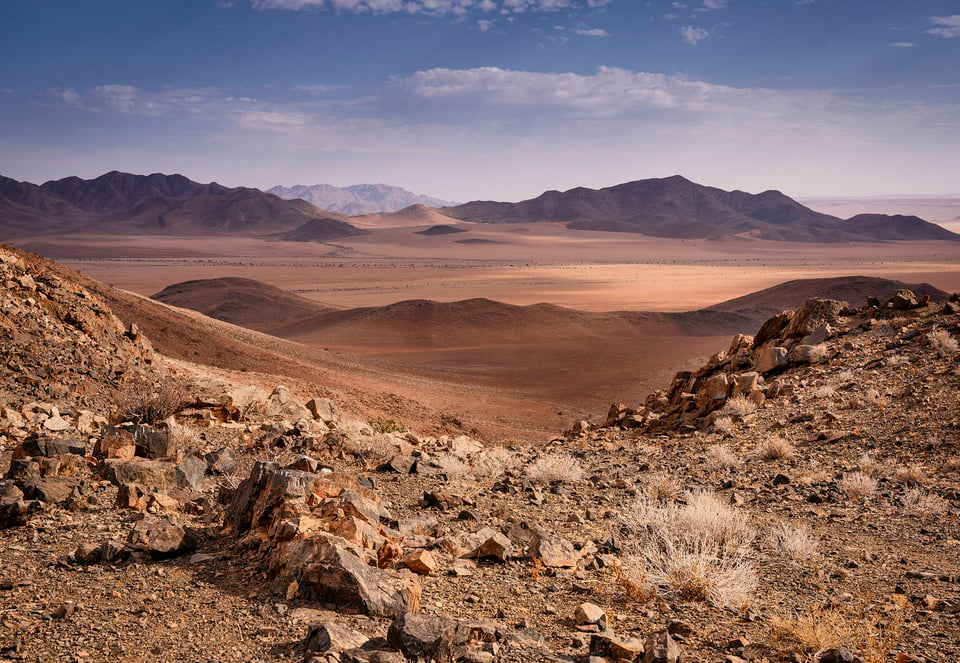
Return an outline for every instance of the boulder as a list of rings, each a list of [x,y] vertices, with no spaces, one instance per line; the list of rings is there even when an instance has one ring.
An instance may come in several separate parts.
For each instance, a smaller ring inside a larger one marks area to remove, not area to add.
[[[755,367],[757,372],[762,373],[766,373],[776,369],[787,365],[787,358],[788,352],[786,348],[782,347],[773,346],[761,348],[758,353]]]
[[[339,420],[339,410],[330,398],[313,398],[306,403],[305,407],[310,412],[314,419],[322,421],[327,425],[334,424]]]
[[[432,553],[426,550],[416,550],[409,553],[402,558],[400,563],[407,568],[419,575],[430,575],[437,572],[439,565]]]
[[[370,639],[362,633],[344,625],[333,622],[322,622],[309,625],[304,642],[304,648],[308,655],[331,651],[336,652],[361,647]]]
[[[807,301],[792,317],[783,331],[781,338],[788,339],[802,338],[810,335],[823,325],[834,322],[847,307],[845,303],[840,301],[820,298],[814,298]]]
[[[579,625],[596,625],[602,630],[606,630],[607,620],[606,613],[600,607],[592,603],[586,602],[579,605],[574,613],[574,621]]]
[[[94,456],[101,458],[109,458],[128,459],[133,458],[136,454],[136,443],[132,433],[124,429],[114,428],[107,430],[105,427],[105,432],[101,438],[97,440],[94,449]]]
[[[513,546],[509,539],[501,533],[490,528],[484,528],[477,533],[476,538],[480,540],[479,544],[473,548],[467,556],[472,558],[485,559],[491,559],[502,562],[506,561],[513,551]]]
[[[224,475],[232,473],[236,467],[236,461],[234,453],[232,449],[228,447],[224,447],[215,451],[207,453],[204,457],[207,464],[206,472],[213,475]]]
[[[681,663],[683,659],[682,650],[679,644],[672,636],[668,630],[665,630],[649,635],[644,645],[644,650],[643,663]]]
[[[456,643],[457,621],[445,616],[405,613],[397,618],[389,627],[387,640],[390,645],[401,652],[410,660],[434,661],[438,663],[451,663],[454,659],[454,651]]]
[[[538,533],[534,537],[530,550],[531,557],[540,559],[544,566],[554,568],[574,568],[580,560],[581,555],[575,548],[572,542],[554,534]]]
[[[200,491],[202,487],[208,465],[206,461],[195,454],[192,454],[185,457],[183,461],[173,468],[173,474],[177,487],[180,488],[195,491]]]
[[[186,530],[169,518],[154,518],[148,517],[136,523],[128,538],[128,542],[133,548],[147,553],[155,559],[164,559],[192,552],[195,548],[195,542]]]

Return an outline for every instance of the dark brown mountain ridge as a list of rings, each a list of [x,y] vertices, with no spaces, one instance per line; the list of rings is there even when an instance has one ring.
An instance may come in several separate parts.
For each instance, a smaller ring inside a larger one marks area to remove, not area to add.
[[[580,187],[563,192],[547,191],[536,198],[515,203],[476,201],[457,206],[440,208],[444,214],[461,220],[484,223],[564,222],[570,229],[639,233],[652,236],[688,239],[718,239],[726,236],[741,235],[770,240],[814,242],[873,241],[889,239],[960,239],[958,235],[919,219],[919,223],[907,224],[881,214],[852,223],[809,209],[778,191],[766,191],[759,194],[724,190],[697,184],[678,175],[666,178],[640,180],[594,190]]]
[[[113,171],[92,180],[70,177],[37,185],[0,176],[0,239],[49,234],[88,233],[150,235],[236,235],[257,236],[303,230],[303,234],[321,238],[312,241],[322,241],[365,233],[347,223],[347,217],[322,210],[302,200],[288,201],[252,188],[229,188],[216,183],[200,184],[180,175],[153,174],[144,176]]]

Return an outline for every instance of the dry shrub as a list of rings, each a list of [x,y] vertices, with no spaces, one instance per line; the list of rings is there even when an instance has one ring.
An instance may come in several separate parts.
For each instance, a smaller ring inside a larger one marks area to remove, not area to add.
[[[386,434],[404,432],[408,429],[403,424],[391,418],[381,417],[375,417],[368,420],[368,423],[375,434]]]
[[[645,488],[645,492],[648,497],[654,500],[663,502],[675,500],[678,496],[682,487],[680,482],[672,476],[664,474],[653,474],[648,479]]]
[[[960,350],[960,343],[950,334],[948,330],[939,328],[933,330],[927,334],[927,339],[934,351],[942,358],[946,358],[951,356]]]
[[[837,606],[818,607],[808,611],[787,616],[774,614],[769,621],[771,641],[780,647],[789,647],[811,654],[827,649],[845,646],[857,651],[863,663],[884,663],[893,652],[902,638],[908,619],[907,611],[910,605],[894,601],[880,606],[863,599],[856,602]]]
[[[757,448],[757,453],[758,457],[764,460],[784,460],[791,459],[794,455],[795,451],[793,445],[788,441],[780,437],[774,437],[762,443]]]
[[[873,494],[877,488],[877,481],[869,475],[858,471],[844,475],[838,482],[838,486],[843,493],[849,498],[855,500],[865,499]]]
[[[746,396],[740,395],[729,398],[721,409],[722,413],[738,417],[742,417],[750,414],[756,411],[757,407],[756,402],[749,400]]]
[[[728,416],[719,416],[714,419],[712,426],[718,432],[725,435],[732,433],[735,428],[735,423],[732,417]]]
[[[905,510],[909,514],[919,516],[929,516],[934,517],[942,515],[948,511],[949,505],[948,501],[936,494],[927,492],[917,487],[906,490],[901,500]]]
[[[918,465],[912,465],[898,468],[894,472],[892,478],[895,482],[912,486],[918,486],[923,484],[927,479],[926,475],[922,467]]]
[[[882,410],[886,407],[888,400],[886,396],[876,389],[870,388],[865,391],[864,395],[866,402]]]
[[[736,468],[741,465],[743,461],[734,451],[723,445],[714,445],[707,449],[706,456],[706,460],[708,467],[719,470]]]
[[[809,358],[811,363],[819,363],[824,361],[829,355],[829,349],[826,344],[822,343],[811,347],[809,351]]]
[[[514,452],[504,447],[486,448],[471,459],[472,472],[477,476],[496,478],[501,476],[508,470],[516,469],[520,465],[520,460]]]
[[[865,452],[860,455],[857,462],[857,466],[861,472],[865,473],[873,477],[878,478],[884,475],[887,469],[887,464],[877,460],[876,455],[872,452]]]
[[[631,537],[621,568],[625,582],[643,592],[654,591],[673,598],[703,600],[719,606],[742,607],[748,605],[758,584],[756,569],[750,557],[756,533],[746,516],[739,513],[713,493],[693,490],[684,495],[685,503],[659,503],[647,498],[638,498],[631,510],[622,517],[622,524]]]
[[[145,378],[136,378],[121,386],[115,399],[114,419],[116,423],[129,422],[140,424],[148,424],[164,420],[185,408],[189,403],[186,386],[179,380],[165,378],[153,381]]]
[[[202,439],[200,430],[194,427],[181,425],[173,423],[168,426],[168,431],[170,436],[175,442],[178,448],[196,448],[200,446]]]
[[[906,365],[911,362],[910,358],[905,355],[901,354],[893,354],[884,360],[885,365],[891,367],[897,367]]]
[[[448,480],[454,480],[462,478],[468,474],[470,469],[467,463],[460,458],[452,454],[441,454],[430,461],[446,476]]]
[[[802,561],[816,556],[819,545],[819,540],[805,524],[792,525],[787,523],[782,523],[773,530],[774,539],[778,550],[784,558],[794,561]]]
[[[526,470],[526,476],[531,482],[544,484],[555,483],[575,483],[582,479],[584,472],[582,467],[578,461],[570,455],[562,453],[554,453],[542,456],[531,463]]]

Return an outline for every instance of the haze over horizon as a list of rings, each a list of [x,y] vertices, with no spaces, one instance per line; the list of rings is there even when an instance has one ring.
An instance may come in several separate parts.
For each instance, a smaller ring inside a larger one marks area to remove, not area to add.
[[[181,173],[197,181],[266,189],[274,185],[388,183],[422,194],[455,200],[531,198],[548,189],[598,188],[632,180],[680,174],[704,185],[755,192],[776,188],[793,197],[956,193],[960,159],[960,19],[955,2],[890,3],[799,1],[775,5],[722,0],[632,2],[627,0],[255,0],[141,3],[107,0],[89,5],[60,0],[38,3],[16,0],[5,7],[0,33],[0,55],[6,65],[0,83],[0,174],[37,183],[72,175],[91,179],[108,171]]]

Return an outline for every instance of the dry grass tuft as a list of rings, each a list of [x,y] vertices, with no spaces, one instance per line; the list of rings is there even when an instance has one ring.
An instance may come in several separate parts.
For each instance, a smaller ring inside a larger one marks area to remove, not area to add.
[[[542,456],[531,463],[526,470],[526,475],[528,479],[536,483],[546,484],[555,483],[575,483],[582,479],[584,472],[580,463],[570,455],[562,453],[555,453]]]
[[[757,456],[764,460],[787,460],[793,458],[795,454],[794,446],[788,441],[780,437],[774,437],[760,444],[757,448]]]
[[[960,350],[960,343],[945,329],[935,329],[927,334],[927,340],[936,353],[942,358],[946,358],[951,356]]]
[[[892,478],[895,482],[911,486],[917,486],[921,485],[927,481],[926,475],[922,467],[917,464],[898,468],[894,472]]]
[[[911,488],[906,491],[901,499],[903,505],[906,512],[911,515],[936,517],[945,514],[949,508],[949,502],[940,496],[933,493],[929,493],[919,488]]]
[[[843,493],[849,498],[855,500],[859,500],[867,498],[874,494],[877,488],[877,481],[869,475],[858,471],[844,475],[838,482],[838,486]]]
[[[741,466],[743,461],[734,451],[723,445],[714,445],[707,449],[706,456],[706,462],[709,468],[720,470],[731,469]]]
[[[837,392],[836,387],[832,385],[822,385],[815,388],[810,391],[811,396],[819,400],[832,400]]]
[[[791,525],[787,523],[782,523],[773,530],[774,539],[778,550],[784,558],[797,562],[810,559],[816,555],[819,545],[819,540],[805,524]]]
[[[738,417],[744,417],[756,411],[757,407],[756,402],[749,400],[746,396],[740,395],[729,398],[721,409],[722,413]]]
[[[659,503],[647,498],[639,498],[621,521],[631,538],[621,571],[623,584],[628,590],[641,595],[661,593],[666,597],[707,601],[717,606],[743,607],[749,604],[758,584],[756,569],[751,559],[753,542],[756,534],[747,517],[729,506],[713,493],[702,491],[685,493],[685,503]]]
[[[504,447],[490,447],[475,455],[471,460],[472,471],[476,476],[496,478],[502,476],[506,471],[516,469],[520,464],[520,460],[516,453]]]
[[[731,434],[735,428],[735,423],[732,417],[728,416],[719,416],[714,419],[712,426],[718,433],[726,435]]]
[[[462,478],[468,474],[470,469],[469,465],[460,458],[452,454],[442,454],[432,459],[432,463],[446,476],[448,480],[454,480]]]
[[[648,479],[645,486],[644,491],[649,498],[660,502],[673,501],[679,496],[682,486],[680,482],[672,476],[664,474],[653,474]]]

